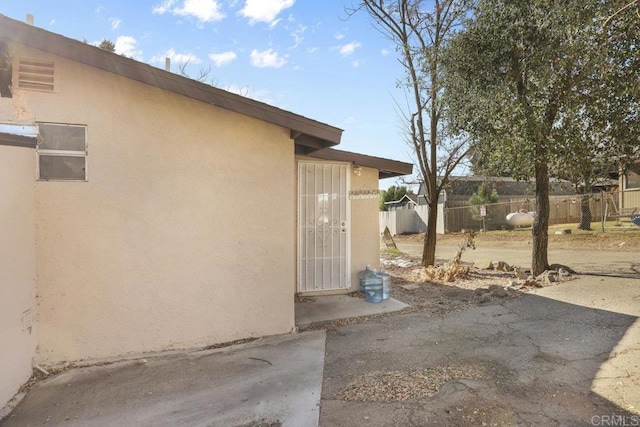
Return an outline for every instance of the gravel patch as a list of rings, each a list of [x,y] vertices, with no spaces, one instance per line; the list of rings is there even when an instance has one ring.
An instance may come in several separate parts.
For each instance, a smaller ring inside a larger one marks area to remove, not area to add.
[[[371,372],[365,374],[357,379],[338,394],[338,400],[375,402],[412,401],[424,399],[436,395],[444,384],[450,381],[462,379],[472,380],[491,379],[486,370],[479,366],[470,365],[470,366],[453,367],[443,366],[415,369],[407,371]]]

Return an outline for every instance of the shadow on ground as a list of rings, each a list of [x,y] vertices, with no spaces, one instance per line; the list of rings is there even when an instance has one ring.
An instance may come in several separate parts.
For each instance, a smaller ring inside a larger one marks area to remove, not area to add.
[[[341,326],[328,330],[321,414],[321,426],[366,426],[479,425],[601,425],[612,416],[628,425],[640,425],[640,349],[640,324],[637,320],[640,280],[584,278],[513,299],[498,301],[436,316],[425,312],[376,318],[364,323]],[[411,387],[424,388],[441,380],[444,371],[456,367],[462,374],[446,379],[430,394],[411,393]],[[464,376],[464,370],[483,374]]]

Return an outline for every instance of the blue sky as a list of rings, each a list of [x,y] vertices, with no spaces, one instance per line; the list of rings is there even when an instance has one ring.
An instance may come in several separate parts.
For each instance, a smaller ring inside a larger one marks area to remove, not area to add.
[[[404,93],[396,88],[396,82],[402,73],[392,43],[372,27],[370,19],[363,11],[349,18],[344,8],[352,4],[349,0],[106,0],[0,0],[0,13],[24,21],[27,13],[33,14],[36,26],[73,38],[98,44],[104,38],[115,41],[117,52],[159,67],[164,67],[165,56],[172,59],[172,71],[177,72],[179,63],[187,63],[186,70],[193,78],[203,69],[212,69],[205,82],[344,129],[340,149],[411,162],[410,148],[404,142],[396,105],[404,102]],[[386,180],[380,183],[383,189],[393,184],[395,180]]]

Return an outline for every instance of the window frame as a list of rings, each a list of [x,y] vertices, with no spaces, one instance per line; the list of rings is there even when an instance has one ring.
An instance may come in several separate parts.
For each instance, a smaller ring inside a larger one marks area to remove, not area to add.
[[[45,122],[37,122],[38,128],[38,143],[36,149],[37,157],[36,172],[37,180],[46,182],[50,181],[57,182],[88,182],[88,130],[86,124],[65,123]],[[83,128],[84,132],[84,151],[72,150],[42,149],[40,147],[43,140],[40,130],[40,125],[51,126],[58,126]],[[84,179],[68,178],[45,178],[41,177],[41,173],[40,162],[41,156],[50,157],[80,157],[84,158]]]
[[[640,162],[636,162],[630,166],[624,175],[625,181],[625,189],[640,189]],[[630,175],[632,174],[636,176],[632,178],[633,184],[630,183]]]

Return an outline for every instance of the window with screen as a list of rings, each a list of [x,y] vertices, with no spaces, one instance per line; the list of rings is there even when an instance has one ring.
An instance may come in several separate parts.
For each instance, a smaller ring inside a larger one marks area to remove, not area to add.
[[[640,163],[636,163],[632,165],[628,169],[626,176],[626,189],[640,189]]]
[[[87,151],[86,126],[48,123],[39,123],[38,162],[38,180],[87,181],[86,169]]]

